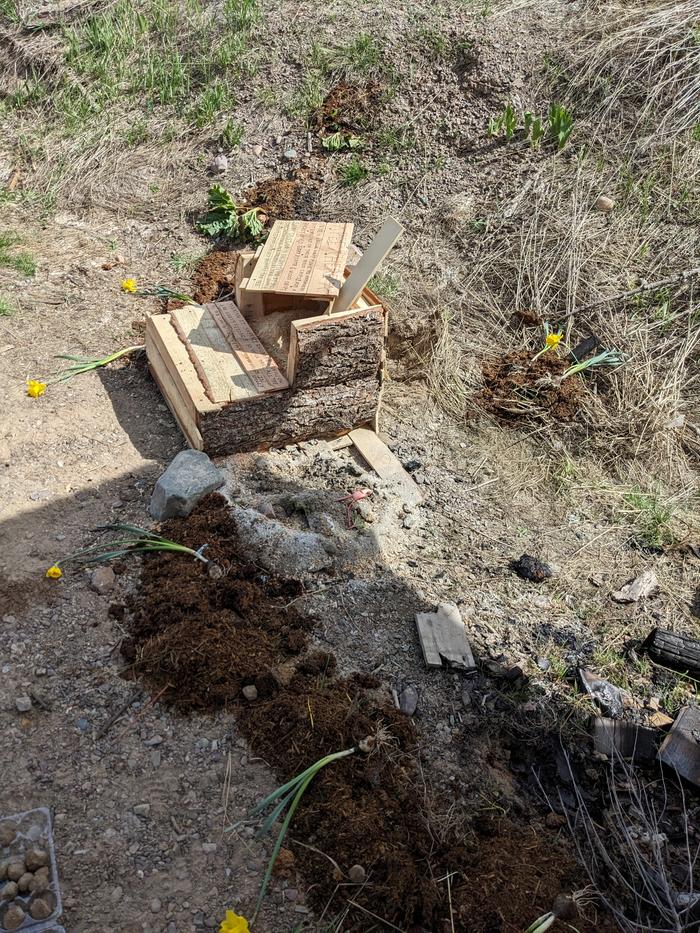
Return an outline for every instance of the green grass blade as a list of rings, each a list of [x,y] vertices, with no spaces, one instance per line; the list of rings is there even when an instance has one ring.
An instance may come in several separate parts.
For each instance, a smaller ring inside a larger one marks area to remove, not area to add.
[[[292,799],[297,789],[293,788],[287,795],[282,798],[268,816],[256,834],[256,838],[261,838],[268,832]]]

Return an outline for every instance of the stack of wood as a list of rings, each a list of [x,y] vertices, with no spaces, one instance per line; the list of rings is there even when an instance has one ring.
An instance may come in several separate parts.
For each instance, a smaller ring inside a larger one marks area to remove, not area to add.
[[[354,268],[346,267],[353,229],[351,224],[290,221],[276,221],[265,244],[256,251],[244,250],[237,255],[235,300],[188,306],[148,319],[146,346],[151,371],[191,447],[220,455],[284,445],[315,437],[334,437],[367,424],[375,428],[380,405],[388,324],[386,310],[366,284],[403,229],[396,221],[389,220]]]

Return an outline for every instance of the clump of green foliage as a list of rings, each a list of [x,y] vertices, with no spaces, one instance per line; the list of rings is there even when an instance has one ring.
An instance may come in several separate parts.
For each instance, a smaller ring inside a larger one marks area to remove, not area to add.
[[[369,168],[356,157],[339,168],[339,173],[342,184],[348,187],[354,187],[367,178],[369,174]]]
[[[321,139],[322,147],[331,152],[337,152],[346,149],[355,150],[361,148],[363,144],[361,137],[350,134],[346,134],[339,131]]]
[[[259,208],[253,208],[245,212],[237,205],[228,191],[216,183],[208,191],[208,211],[196,225],[198,231],[212,237],[225,236],[233,239],[240,238],[247,240],[255,240],[259,239],[265,227],[258,217]]]
[[[34,276],[36,269],[36,263],[32,256],[26,252],[10,252],[10,249],[21,242],[21,237],[16,233],[9,231],[0,232],[0,267],[10,268],[28,277]]]
[[[564,105],[552,103],[549,108],[546,127],[542,118],[528,111],[524,112],[520,120],[513,106],[510,102],[500,114],[490,117],[488,123],[488,132],[490,136],[497,136],[502,133],[505,137],[506,141],[510,142],[520,130],[521,137],[527,139],[533,148],[538,148],[545,138],[559,150],[565,146],[572,132],[574,123],[573,116]]]

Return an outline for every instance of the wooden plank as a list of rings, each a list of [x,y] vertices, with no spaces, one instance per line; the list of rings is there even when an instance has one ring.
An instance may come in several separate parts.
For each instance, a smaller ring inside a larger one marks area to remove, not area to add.
[[[175,419],[191,447],[198,450],[203,450],[203,440],[196,423],[185,401],[181,395],[174,381],[166,364],[152,339],[149,346],[149,336],[148,331],[146,337],[148,358],[150,371]]]
[[[651,760],[655,758],[657,751],[657,730],[645,727],[633,722],[624,720],[601,717],[595,717],[593,737],[595,751],[613,758],[616,756],[637,761]]]
[[[211,313],[210,305],[205,306],[187,306],[174,310],[171,316],[176,329],[186,346],[191,359],[204,385],[208,396],[213,402],[224,403],[254,396],[259,394],[254,382],[250,379],[234,353],[227,338],[222,331]]]
[[[671,731],[665,739],[658,753],[658,757],[663,763],[672,768],[680,775],[696,785],[700,785],[700,743],[697,739],[700,735],[700,707],[690,706],[682,709],[677,718]]]
[[[279,369],[274,359],[269,355],[236,306],[233,302],[209,303],[204,306],[216,322],[219,328],[255,390],[254,394],[278,391],[289,388],[289,384]]]
[[[457,606],[450,603],[439,604],[436,612],[416,613],[415,618],[425,662],[428,667],[447,667],[452,670],[473,671],[477,668],[467,638],[464,624]]]
[[[370,279],[386,256],[404,231],[403,226],[391,216],[384,224],[345,281],[334,303],[333,312],[339,312],[344,311],[351,307],[366,287]]]
[[[166,366],[171,377],[192,418],[196,422],[200,413],[215,411],[219,408],[209,400],[184,345],[175,331],[169,314],[158,314],[147,319],[146,332],[146,347],[149,360],[154,348]]]
[[[422,495],[418,487],[396,457],[374,432],[365,428],[358,428],[350,432],[350,437],[362,456],[381,478],[396,488],[396,492],[409,504],[416,505],[422,502]]]
[[[274,225],[253,270],[245,284],[245,289],[250,292],[263,292],[294,295],[312,298],[334,298],[339,292],[353,231],[353,224],[277,220]]]

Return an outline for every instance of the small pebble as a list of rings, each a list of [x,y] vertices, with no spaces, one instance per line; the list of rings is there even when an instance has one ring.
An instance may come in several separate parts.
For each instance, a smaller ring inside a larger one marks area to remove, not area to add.
[[[284,154],[284,158],[289,161],[293,160],[297,158],[297,151],[292,148],[285,150]]]
[[[258,144],[253,146],[251,150],[253,154],[257,157],[259,157],[262,153],[263,149],[262,145]]]
[[[115,582],[115,574],[113,568],[106,566],[102,566],[96,568],[90,575],[89,585],[92,590],[100,595],[107,595],[113,589]]]
[[[414,527],[416,523],[416,515],[406,515],[403,521],[403,528],[410,529]]]
[[[111,901],[116,904],[122,899],[123,893],[123,888],[120,886],[116,886],[112,891],[110,895]]]
[[[256,700],[258,696],[257,688],[253,685],[249,685],[242,688],[242,692],[245,698],[250,702],[252,702]]]
[[[409,716],[413,716],[416,710],[419,698],[417,690],[412,686],[408,684],[401,692],[399,696],[399,706],[402,712]]]
[[[162,906],[161,902],[159,898],[156,897],[151,900],[150,904],[150,908],[153,913],[160,913]]]
[[[133,811],[135,815],[142,817],[149,817],[151,810],[151,805],[147,803],[141,803],[143,804],[138,804],[133,807]]]
[[[19,891],[23,893],[29,891],[29,886],[34,877],[34,876],[31,872],[27,872],[21,876],[17,884]]]
[[[351,882],[355,884],[362,884],[366,879],[366,872],[362,865],[356,864],[351,867],[348,872],[348,877]]]
[[[29,712],[32,708],[32,702],[30,696],[20,696],[15,699],[15,706],[18,712],[23,713]]]
[[[594,205],[594,210],[602,212],[609,212],[615,207],[615,201],[609,197],[604,195],[599,196]]]
[[[208,855],[217,852],[217,843],[203,843],[201,847],[203,853]]]

